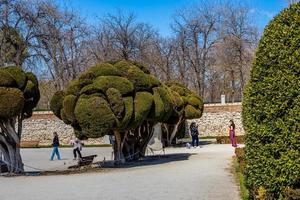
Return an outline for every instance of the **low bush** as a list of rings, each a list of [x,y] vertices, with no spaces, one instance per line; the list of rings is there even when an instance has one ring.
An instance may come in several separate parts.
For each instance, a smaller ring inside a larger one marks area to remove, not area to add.
[[[296,189],[288,188],[285,190],[285,198],[288,200],[299,200],[300,198],[300,188]]]
[[[245,182],[245,178],[243,170],[241,166],[241,162],[239,160],[238,155],[241,159],[241,155],[243,155],[242,151],[244,150],[240,148],[236,148],[239,149],[236,153],[237,156],[233,158],[233,172],[239,185],[240,189],[240,195],[242,200],[248,200],[250,199],[249,195],[249,191],[246,186]]]
[[[239,167],[242,174],[244,174],[246,165],[245,158],[245,149],[243,148],[237,148],[235,149],[235,153],[238,163],[239,163]]]
[[[218,144],[231,144],[231,142],[229,136],[216,136],[216,140]],[[237,143],[240,144],[244,144],[245,140],[245,136],[243,135],[239,136],[236,136]]]

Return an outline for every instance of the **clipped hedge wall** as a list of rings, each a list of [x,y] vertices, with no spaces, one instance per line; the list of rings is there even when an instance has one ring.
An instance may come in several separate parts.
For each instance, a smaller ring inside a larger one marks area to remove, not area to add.
[[[297,3],[284,10],[272,20],[266,28],[262,37],[259,43],[251,73],[251,77],[244,94],[243,101],[243,124],[247,134],[246,141],[246,171],[247,185],[252,193],[252,197],[256,196],[274,199],[284,199],[286,188],[300,188],[300,155],[299,151],[300,147],[300,44],[300,3]]]

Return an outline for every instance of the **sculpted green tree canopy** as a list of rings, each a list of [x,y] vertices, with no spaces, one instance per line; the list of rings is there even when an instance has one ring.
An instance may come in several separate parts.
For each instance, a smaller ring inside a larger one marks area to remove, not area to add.
[[[20,67],[15,66],[11,67],[4,67],[0,68],[0,125],[1,129],[0,136],[0,150],[4,155],[5,160],[11,165],[8,166],[11,172],[19,172],[23,171],[23,167],[22,160],[20,154],[20,142],[22,130],[22,121],[23,119],[31,117],[33,109],[37,104],[39,100],[40,96],[38,85],[38,81],[35,75],[29,72],[25,73]]]
[[[247,134],[246,142],[247,178],[247,184],[254,196],[257,191],[260,187],[265,189],[269,195],[276,199],[283,198],[284,192],[287,188],[299,188],[300,178],[300,145],[299,141],[300,135],[300,62],[299,58],[300,52],[300,3],[296,3],[283,11],[271,21],[265,30],[257,50],[255,60],[251,74],[251,78],[244,95],[243,104],[243,124]]]
[[[51,108],[55,114],[67,124],[70,124],[74,129],[78,137],[87,138],[95,138],[110,134],[115,134],[118,149],[122,154],[131,155],[130,150],[135,145],[139,145],[143,144],[141,148],[143,149],[151,137],[152,126],[157,123],[169,123],[176,124],[179,120],[198,117],[202,115],[203,104],[200,98],[182,85],[177,85],[187,92],[184,94],[177,93],[176,88],[169,87],[158,80],[141,64],[130,61],[119,61],[117,62],[108,62],[99,64],[92,67],[83,72],[79,77],[68,84],[64,91],[57,92],[53,97],[51,103]],[[127,138],[135,138],[133,143]],[[140,130],[138,135],[133,133]],[[120,158],[124,155],[116,155]],[[140,149],[139,151],[145,151]]]

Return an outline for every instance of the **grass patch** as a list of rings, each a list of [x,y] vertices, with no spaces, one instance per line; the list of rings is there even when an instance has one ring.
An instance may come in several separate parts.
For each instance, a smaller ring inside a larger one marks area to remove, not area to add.
[[[235,175],[236,180],[239,185],[240,189],[240,195],[242,200],[250,200],[249,192],[247,188],[246,187],[245,182],[245,178],[241,171],[241,169],[238,162],[236,157],[234,155],[233,160],[233,170],[232,170],[234,175]]]

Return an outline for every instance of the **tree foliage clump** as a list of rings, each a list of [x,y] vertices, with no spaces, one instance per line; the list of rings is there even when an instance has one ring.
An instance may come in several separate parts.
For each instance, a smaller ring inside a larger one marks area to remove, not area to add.
[[[199,97],[181,85],[179,86],[186,89],[186,94],[181,95],[171,88],[161,82],[153,76],[150,73],[143,65],[135,62],[122,60],[117,62],[107,62],[95,65],[84,72],[76,79],[70,82],[64,90],[56,93],[53,97],[51,103],[51,108],[56,116],[63,120],[66,124],[70,124],[74,129],[77,136],[83,138],[95,138],[114,134],[116,139],[116,159],[136,159],[144,155],[146,146],[153,133],[153,125],[160,123],[177,123],[179,119],[192,118],[201,116],[203,104]],[[172,121],[174,115],[176,119]],[[184,113],[187,113],[185,117]]]
[[[29,72],[25,73],[20,67],[14,66],[12,67],[4,67],[0,68],[0,150],[4,156],[4,160],[9,163],[8,167],[11,172],[19,172],[23,171],[23,167],[22,160],[20,154],[20,142],[22,130],[22,120],[31,117],[33,109],[37,104],[39,100],[40,96],[38,85],[38,81],[35,75]]]
[[[247,133],[246,144],[246,156],[247,164],[246,171],[247,183],[254,197],[260,191],[265,191],[265,196],[274,199],[284,198],[284,191],[289,188],[300,188],[300,126],[300,64],[299,60],[300,50],[300,3],[292,5],[283,11],[271,21],[265,30],[257,50],[250,81],[244,94],[243,105],[243,124]]]

